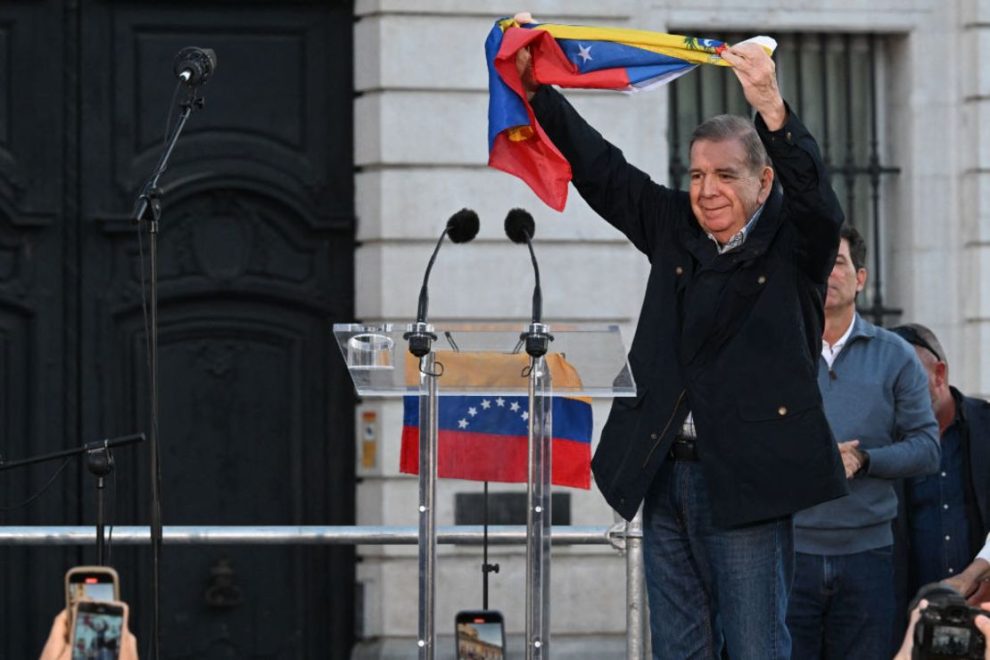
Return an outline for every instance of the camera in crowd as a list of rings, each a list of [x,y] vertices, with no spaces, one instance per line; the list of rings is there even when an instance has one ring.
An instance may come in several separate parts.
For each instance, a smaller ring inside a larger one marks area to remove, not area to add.
[[[989,615],[986,611],[968,605],[964,597],[952,588],[942,583],[934,583],[922,586],[911,605],[912,611],[921,599],[927,599],[929,604],[920,614],[914,633],[912,660],[946,660],[958,658],[984,659],[986,640],[975,624],[975,617]]]

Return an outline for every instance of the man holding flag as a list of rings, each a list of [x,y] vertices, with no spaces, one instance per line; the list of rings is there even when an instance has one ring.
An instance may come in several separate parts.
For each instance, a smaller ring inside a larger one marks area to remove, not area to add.
[[[843,466],[824,415],[816,378],[826,283],[835,258],[842,215],[812,136],[785,104],[778,90],[774,64],[765,48],[751,42],[721,49],[720,56],[731,66],[757,116],[754,123],[740,117],[718,116],[698,126],[691,140],[690,191],[673,191],[653,182],[583,120],[567,101],[541,77],[542,65],[523,28],[516,28],[515,53],[500,49],[497,60],[513,62],[519,91],[537,125],[570,166],[575,187],[587,202],[650,259],[652,269],[629,359],[639,389],[635,399],[616,399],[592,463],[596,482],[609,503],[628,520],[644,505],[644,539],[654,658],[719,658],[724,649],[732,659],[790,658],[791,640],[784,621],[793,572],[792,513],[847,493]],[[595,57],[594,44],[584,54]]]

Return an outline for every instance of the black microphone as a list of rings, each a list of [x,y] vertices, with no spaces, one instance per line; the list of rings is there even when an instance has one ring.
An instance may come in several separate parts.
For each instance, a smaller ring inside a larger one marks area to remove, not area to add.
[[[428,353],[432,342],[436,337],[429,329],[426,322],[428,305],[428,280],[439,250],[445,236],[449,236],[453,243],[466,243],[474,239],[479,230],[480,224],[479,217],[475,211],[464,208],[452,215],[448,221],[437,243],[426,268],[419,296],[416,321],[411,331],[404,334],[404,338],[409,341],[409,350],[415,357],[422,357]]]
[[[190,46],[182,49],[178,53],[174,61],[174,71],[177,77],[188,86],[195,86],[205,83],[213,73],[217,65],[217,59],[214,50]]]
[[[531,214],[523,209],[515,208],[509,211],[506,217],[504,225],[506,236],[515,243],[525,243],[529,250],[534,271],[535,281],[532,304],[532,320],[528,332],[522,334],[521,338],[525,341],[527,354],[533,357],[538,357],[545,354],[553,337],[549,335],[547,326],[542,323],[542,293],[538,263],[532,245],[532,239],[535,233],[535,223]]]
[[[525,243],[529,249],[535,275],[535,282],[532,307],[532,323],[540,323],[542,315],[542,295],[538,263],[532,245],[532,239],[535,234],[535,223],[531,214],[523,209],[515,208],[509,211],[504,222],[505,233],[510,240],[515,243]]]

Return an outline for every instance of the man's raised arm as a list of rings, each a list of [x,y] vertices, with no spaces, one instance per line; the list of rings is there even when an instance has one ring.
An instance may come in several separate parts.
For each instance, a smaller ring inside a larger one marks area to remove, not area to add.
[[[779,92],[774,63],[763,47],[753,43],[743,43],[726,49],[721,56],[730,63],[742,87],[746,99],[757,112],[755,124],[773,164],[777,179],[783,188],[785,204],[790,208],[794,224],[804,239],[800,255],[807,273],[813,280],[825,283],[832,268],[838,243],[839,228],[845,217],[828,179],[817,143],[808,130],[788,108]]]
[[[540,85],[533,76],[531,54],[524,47],[517,55],[516,64],[531,106],[546,134],[572,167],[573,183],[586,202],[602,217],[626,235],[639,250],[652,256],[661,228],[656,221],[673,213],[671,206],[676,204],[679,196],[684,204],[687,198],[657,184],[644,172],[627,162],[621,150],[604,139],[601,134],[587,123],[558,91],[547,85]]]

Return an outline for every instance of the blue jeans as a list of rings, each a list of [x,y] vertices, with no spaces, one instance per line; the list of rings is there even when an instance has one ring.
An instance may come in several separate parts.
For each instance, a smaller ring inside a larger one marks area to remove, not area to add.
[[[707,487],[699,462],[667,460],[659,471],[645,499],[643,520],[644,554],[654,659],[721,658],[724,646],[732,660],[785,660],[791,657],[791,641],[786,625],[787,601],[793,574],[793,530],[790,516],[763,523],[723,529],[712,525]]]
[[[798,660],[816,660],[820,658],[848,660],[890,657],[891,635],[894,612],[894,595],[892,549],[888,547],[847,555],[817,555],[797,553],[795,578],[787,620],[793,639],[793,659]]]

